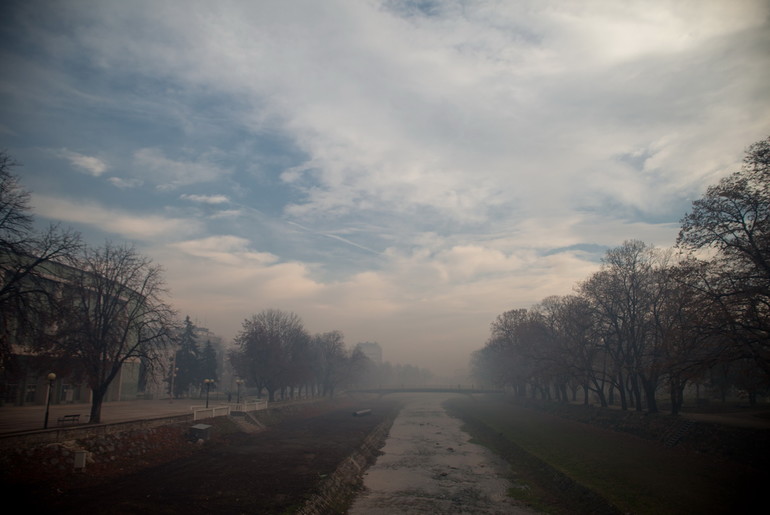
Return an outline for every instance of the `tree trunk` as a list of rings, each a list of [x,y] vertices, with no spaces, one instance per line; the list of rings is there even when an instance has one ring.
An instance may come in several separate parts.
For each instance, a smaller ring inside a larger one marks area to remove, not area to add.
[[[657,401],[655,396],[656,390],[656,385],[654,381],[642,379],[642,384],[644,391],[647,403],[648,411],[650,413],[658,413]]]
[[[604,407],[608,407],[608,402],[611,403],[613,402],[613,397],[612,399],[613,391],[611,384],[610,387],[610,398],[609,402],[604,390],[606,382],[603,380],[600,382],[594,378],[593,383],[595,387],[595,392],[600,402],[600,406]]]
[[[671,410],[671,415],[678,415],[681,409],[683,402],[683,393],[685,382],[673,379],[672,378],[670,388]]]
[[[624,381],[624,377],[621,372],[618,372],[617,379],[618,377],[618,384],[614,386],[617,390],[620,397],[621,407],[622,410],[628,410],[628,400],[626,395],[626,391]]]
[[[103,401],[106,393],[106,388],[100,388],[92,390],[92,402],[90,410],[89,420],[88,424],[99,424],[101,421],[101,413]]]
[[[639,385],[639,377],[635,374],[631,376],[631,390],[633,397],[634,406],[636,411],[641,411],[643,410],[641,389]]]

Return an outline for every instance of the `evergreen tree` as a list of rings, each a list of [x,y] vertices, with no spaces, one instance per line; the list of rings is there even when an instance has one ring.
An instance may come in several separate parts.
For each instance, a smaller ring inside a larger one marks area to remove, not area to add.
[[[200,360],[200,351],[197,342],[196,327],[191,321],[188,315],[184,322],[184,327],[180,339],[180,347],[176,354],[175,361],[176,375],[174,382],[174,396],[177,398],[188,392],[191,385],[199,384],[203,379],[201,371]]]
[[[211,342],[207,340],[202,353],[199,365],[203,379],[212,379],[216,381],[218,379],[217,372],[217,354]]]

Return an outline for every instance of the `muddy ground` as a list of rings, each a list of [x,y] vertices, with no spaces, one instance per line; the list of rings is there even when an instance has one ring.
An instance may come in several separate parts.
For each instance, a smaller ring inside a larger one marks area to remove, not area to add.
[[[25,510],[38,508],[59,513],[109,513],[113,514],[146,513],[190,514],[205,513],[254,513],[267,514],[292,513],[304,504],[345,459],[361,447],[363,441],[375,428],[395,415],[398,406],[394,401],[345,399],[306,406],[300,410],[274,411],[267,415],[270,426],[256,433],[243,433],[224,419],[218,419],[214,437],[202,446],[185,440],[182,432],[163,436],[169,440],[159,449],[140,457],[117,457],[107,464],[99,463],[88,466],[86,472],[75,474],[34,473],[21,469],[4,477],[2,483],[10,497],[25,499]],[[370,408],[371,414],[353,417],[353,411]]]

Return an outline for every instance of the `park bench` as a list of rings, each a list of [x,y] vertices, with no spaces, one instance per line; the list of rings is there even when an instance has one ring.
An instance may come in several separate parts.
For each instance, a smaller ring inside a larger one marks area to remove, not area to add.
[[[60,425],[71,424],[75,424],[79,423],[79,420],[80,414],[69,414],[58,418],[58,424]]]

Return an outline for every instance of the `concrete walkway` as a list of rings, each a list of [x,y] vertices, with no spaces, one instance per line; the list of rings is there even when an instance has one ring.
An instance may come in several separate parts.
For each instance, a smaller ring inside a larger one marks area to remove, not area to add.
[[[102,407],[101,423],[123,422],[131,420],[158,418],[166,416],[190,414],[193,407],[205,407],[205,399],[176,399],[172,401],[166,400],[144,400],[105,402]],[[45,416],[45,406],[2,406],[0,410],[0,434],[5,433],[43,429]],[[48,428],[54,428],[58,426],[57,419],[65,415],[74,414],[80,414],[80,423],[87,422],[90,410],[90,404],[76,404],[51,405],[49,415]],[[222,401],[209,401],[209,407],[221,405]]]
[[[712,413],[708,414],[702,413],[682,413],[681,417],[698,422],[702,422],[749,428],[762,429],[766,429],[770,428],[770,410],[766,409],[747,409],[743,411],[737,411],[721,413]]]

